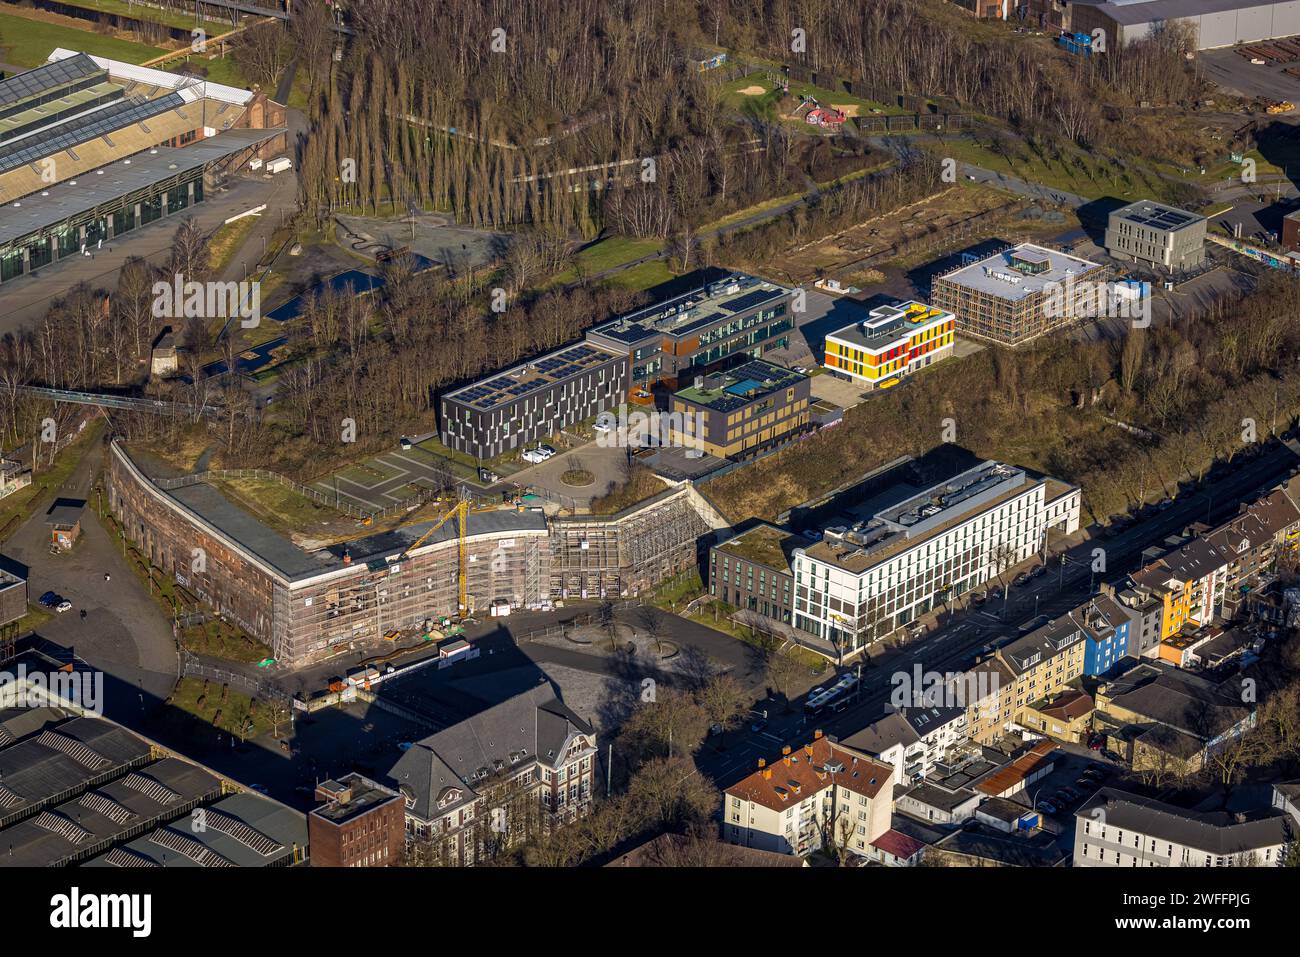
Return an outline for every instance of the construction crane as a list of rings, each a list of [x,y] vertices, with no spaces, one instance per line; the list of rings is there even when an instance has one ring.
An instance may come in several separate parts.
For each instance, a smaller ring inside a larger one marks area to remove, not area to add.
[[[395,563],[404,561],[411,552],[418,548],[453,517],[457,518],[458,532],[458,615],[463,617],[469,614],[467,587],[466,523],[470,507],[469,498],[462,498],[457,504],[397,556]]]

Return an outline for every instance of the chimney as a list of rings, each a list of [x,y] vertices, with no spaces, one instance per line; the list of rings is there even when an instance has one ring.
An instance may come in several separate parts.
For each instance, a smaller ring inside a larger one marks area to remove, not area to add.
[[[813,755],[813,748],[812,744],[808,744],[804,746],[804,751],[808,759],[812,760],[811,759]]]
[[[350,554],[349,550],[345,549],[345,552],[342,561],[345,566],[350,565],[352,560]]]
[[[814,740],[818,740],[821,739],[823,733],[820,729],[814,730]]]
[[[783,747],[782,753],[784,757],[784,762],[787,766],[791,764],[791,761],[789,756],[791,752],[791,747],[787,745]]]

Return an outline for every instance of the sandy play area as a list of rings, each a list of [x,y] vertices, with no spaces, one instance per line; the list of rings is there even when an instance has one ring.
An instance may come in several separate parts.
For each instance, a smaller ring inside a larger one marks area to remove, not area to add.
[[[750,96],[756,96],[763,95],[766,91],[764,87],[757,85],[752,85],[738,91],[741,95]]]

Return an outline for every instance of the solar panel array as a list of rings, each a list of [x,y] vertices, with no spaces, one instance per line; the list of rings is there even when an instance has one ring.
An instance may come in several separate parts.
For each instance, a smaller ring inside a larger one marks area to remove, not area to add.
[[[43,829],[59,835],[72,844],[78,844],[90,838],[92,834],[71,820],[59,814],[43,810],[33,821],[34,825]]]
[[[284,846],[259,832],[241,820],[224,812],[209,808],[205,813],[206,827],[227,835],[264,857],[268,857],[277,852],[283,850]]]
[[[0,173],[7,172],[60,151],[143,121],[184,105],[184,100],[179,94],[173,93],[154,100],[128,99],[116,102],[84,117],[23,138],[0,150]]]
[[[1135,209],[1124,214],[1124,218],[1134,223],[1158,230],[1174,230],[1193,222],[1194,217],[1190,214],[1168,207],[1151,206]]]
[[[152,860],[144,855],[126,848],[119,847],[113,849],[104,857],[104,861],[111,866],[120,867],[157,867],[162,866],[157,862]]]
[[[65,735],[54,731],[46,730],[35,738],[36,743],[63,753],[78,763],[91,770],[99,770],[113,763],[107,758],[98,754],[83,743]]]
[[[734,315],[751,308],[766,300],[772,298],[777,292],[773,290],[758,289],[745,294],[729,302],[720,304],[721,307]]]
[[[73,57],[45,64],[0,82],[0,107],[11,105],[73,81],[104,71],[85,53]]]
[[[179,800],[180,795],[158,782],[137,772],[132,772],[122,781],[125,786],[144,794],[160,804],[168,804]]]
[[[528,366],[520,369],[524,374],[517,378],[507,373],[498,375],[484,382],[480,382],[452,395],[456,400],[482,410],[488,410],[510,400],[529,394],[556,383],[564,381],[594,366],[608,361],[613,358],[611,354],[583,342],[543,357]]]
[[[236,867],[234,863],[201,843],[169,827],[157,830],[149,835],[149,840],[162,847],[180,854],[205,867]]]
[[[800,378],[799,374],[755,360],[743,364],[726,372],[726,384],[719,390],[717,395],[702,403],[712,409],[721,412],[735,411],[766,395],[792,384]],[[729,391],[732,387],[746,384],[758,387],[760,391],[756,394],[742,395]]]
[[[89,791],[80,797],[78,804],[90,811],[100,814],[119,825],[124,824],[134,816],[134,812],[104,794],[94,791]]]

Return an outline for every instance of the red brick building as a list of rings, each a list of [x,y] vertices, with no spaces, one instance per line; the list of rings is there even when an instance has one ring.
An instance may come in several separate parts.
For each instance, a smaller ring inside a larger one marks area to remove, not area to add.
[[[358,774],[354,773],[317,784],[316,797],[325,803],[308,814],[309,841],[314,865],[326,867],[373,867],[396,866],[402,862],[405,839],[404,804],[400,794]]]

